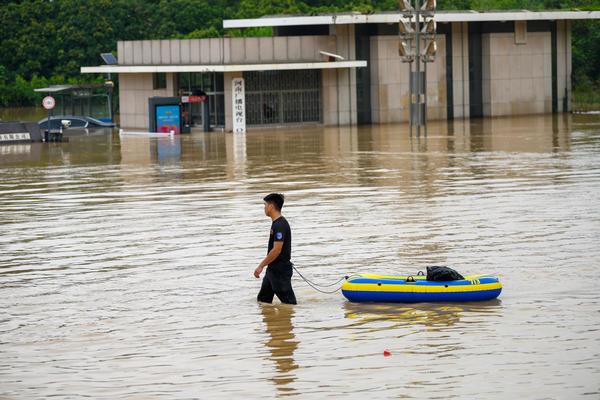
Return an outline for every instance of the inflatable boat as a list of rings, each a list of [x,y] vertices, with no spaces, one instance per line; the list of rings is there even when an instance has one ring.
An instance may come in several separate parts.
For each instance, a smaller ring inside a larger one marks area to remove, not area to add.
[[[501,294],[502,286],[497,277],[486,275],[478,275],[466,276],[464,280],[446,281],[428,281],[424,275],[402,276],[391,276],[368,274],[358,274],[350,277],[342,284],[342,293],[350,302],[399,302],[403,303],[424,302],[460,302],[488,300],[497,298]]]

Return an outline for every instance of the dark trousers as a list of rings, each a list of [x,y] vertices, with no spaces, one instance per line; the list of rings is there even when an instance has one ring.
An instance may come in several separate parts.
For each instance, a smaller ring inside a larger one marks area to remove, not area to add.
[[[272,303],[275,294],[283,304],[297,304],[296,298],[291,283],[291,273],[282,275],[273,273],[271,273],[268,268],[262,282],[261,288],[258,294],[257,299],[259,302]]]

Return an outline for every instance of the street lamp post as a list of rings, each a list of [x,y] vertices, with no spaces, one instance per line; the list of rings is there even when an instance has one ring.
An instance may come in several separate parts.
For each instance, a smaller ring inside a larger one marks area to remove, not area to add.
[[[420,0],[414,0],[414,7],[409,0],[400,0],[400,9],[403,14],[399,21],[399,52],[402,62],[409,63],[410,77],[409,76],[410,100],[409,120],[410,124],[410,133],[412,137],[413,126],[416,126],[417,136],[420,136],[420,126],[426,127],[426,66],[428,62],[434,62],[437,46],[435,40],[436,25],[434,15],[437,0],[424,0],[422,4]],[[421,72],[421,63],[423,63],[423,72]],[[413,71],[413,61],[416,65]],[[422,52],[422,41],[424,45]]]

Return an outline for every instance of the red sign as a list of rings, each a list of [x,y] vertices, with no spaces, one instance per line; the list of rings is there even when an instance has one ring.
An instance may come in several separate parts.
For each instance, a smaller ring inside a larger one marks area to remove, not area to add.
[[[191,103],[195,103],[202,102],[206,101],[207,97],[208,96],[189,96],[189,102]]]

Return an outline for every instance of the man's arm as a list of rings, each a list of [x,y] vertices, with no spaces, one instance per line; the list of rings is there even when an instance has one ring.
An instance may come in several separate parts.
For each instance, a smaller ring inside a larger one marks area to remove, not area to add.
[[[257,278],[259,278],[262,272],[265,267],[276,259],[280,254],[282,250],[283,245],[283,241],[274,241],[272,249],[263,260],[255,270],[253,275]]]

